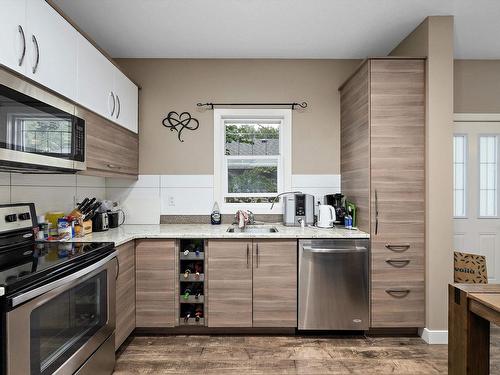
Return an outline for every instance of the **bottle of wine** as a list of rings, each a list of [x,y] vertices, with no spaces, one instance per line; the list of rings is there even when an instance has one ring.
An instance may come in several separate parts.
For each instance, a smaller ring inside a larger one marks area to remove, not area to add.
[[[198,323],[200,319],[201,318],[203,317],[203,308],[200,306],[198,306],[195,311],[195,319]]]
[[[186,311],[184,318],[184,322],[187,323],[188,323],[190,317],[191,319],[192,315],[192,312],[190,309]]]
[[[203,289],[202,287],[198,287],[196,290],[195,295],[195,299],[199,299],[199,298],[203,293]]]

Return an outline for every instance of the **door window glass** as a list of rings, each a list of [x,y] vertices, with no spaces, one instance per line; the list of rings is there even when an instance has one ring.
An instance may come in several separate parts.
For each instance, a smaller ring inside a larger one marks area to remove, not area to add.
[[[51,374],[65,362],[87,341],[101,328],[107,324],[107,272],[103,271],[97,275],[60,294],[32,311],[30,320],[31,374]]]

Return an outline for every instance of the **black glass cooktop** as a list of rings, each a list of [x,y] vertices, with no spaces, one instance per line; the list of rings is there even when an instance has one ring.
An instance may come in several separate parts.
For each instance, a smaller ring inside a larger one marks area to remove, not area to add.
[[[106,255],[114,249],[114,243],[109,242],[99,243],[95,242],[91,243],[69,243],[61,242],[55,243],[41,242],[38,242],[27,245],[21,246],[9,251],[0,252],[0,286],[4,287],[7,293],[24,287],[34,282],[39,281],[48,275],[58,271],[58,270],[76,267],[81,263],[102,255]]]

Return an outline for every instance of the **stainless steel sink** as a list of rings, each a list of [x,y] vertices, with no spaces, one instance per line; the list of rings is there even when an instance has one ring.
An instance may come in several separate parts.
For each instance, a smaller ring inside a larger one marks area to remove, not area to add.
[[[248,225],[243,228],[240,228],[236,226],[230,226],[227,230],[227,232],[232,233],[277,233],[278,229],[277,228],[273,226],[255,225]]]

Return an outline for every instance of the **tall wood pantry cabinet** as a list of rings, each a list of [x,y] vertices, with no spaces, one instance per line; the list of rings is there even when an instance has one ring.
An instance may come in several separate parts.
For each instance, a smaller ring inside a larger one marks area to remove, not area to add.
[[[425,59],[380,58],[366,60],[360,67],[339,89],[341,98],[341,188],[344,195],[358,206],[357,219],[359,228],[371,234],[371,328],[405,327],[424,327],[425,320],[425,158]]]

